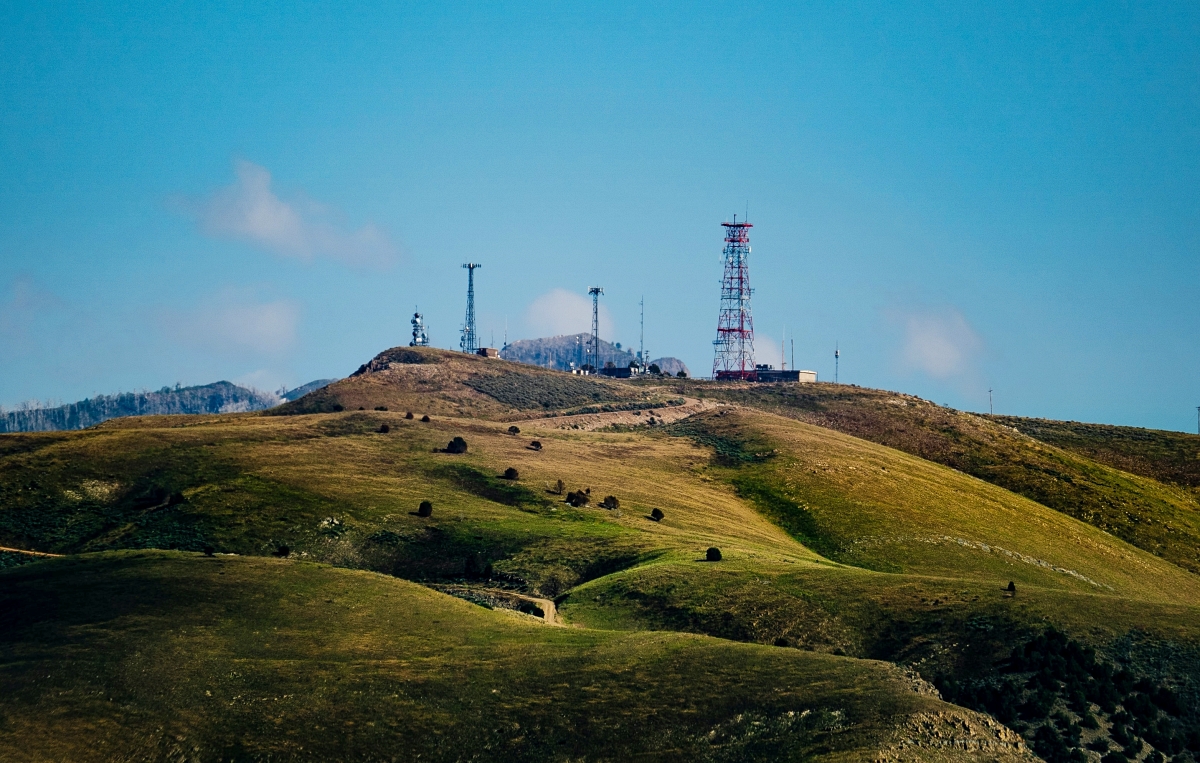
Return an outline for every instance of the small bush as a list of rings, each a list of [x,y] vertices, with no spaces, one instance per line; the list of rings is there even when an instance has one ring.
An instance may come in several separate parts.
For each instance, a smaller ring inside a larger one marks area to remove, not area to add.
[[[706,561],[713,562],[722,561],[722,556],[721,551],[715,547],[709,547],[706,552]]]
[[[790,645],[788,639],[784,637],[780,637],[774,640],[774,646],[781,647],[787,647]]]
[[[1015,582],[1010,581],[1006,589],[1010,593],[1015,594],[1016,590]]]
[[[659,508],[655,508],[651,510],[650,516],[652,520],[657,522],[662,520],[665,516],[663,511]]]
[[[676,376],[679,378],[687,378],[687,374],[685,370],[681,370],[677,372]]]
[[[427,500],[420,502],[417,513],[419,517],[427,518],[431,516],[432,512],[432,503]]]
[[[387,406],[376,406],[373,410],[380,411],[386,411],[388,410]]]
[[[414,419],[414,415],[411,411],[407,411],[405,415],[405,419],[410,420]]]
[[[518,480],[519,476],[518,470],[512,467],[509,467],[504,470],[503,478],[507,480]]]
[[[612,510],[619,509],[620,503],[616,497],[611,495],[605,497],[599,505],[603,508]]]
[[[447,453],[456,454],[462,454],[467,452],[468,447],[466,442],[461,436],[455,436],[450,442],[445,450]]]
[[[660,368],[657,364],[651,364],[648,369],[649,373],[656,375],[661,375],[662,372]]]
[[[429,423],[431,420],[429,416],[427,415],[423,415],[420,420],[421,422],[425,423]]]
[[[272,553],[273,556],[280,558],[285,558],[289,556],[291,552],[290,546],[286,545],[279,545]]]
[[[334,404],[332,407],[332,411],[335,412],[341,412],[345,409],[344,408],[341,404]]]
[[[378,432],[381,433],[386,434],[390,432],[390,428],[388,424],[384,423],[379,427]]]
[[[509,427],[507,431],[511,435],[516,435],[520,433],[520,428],[514,425]]]
[[[560,479],[556,481],[555,494],[559,495],[563,495],[565,487],[564,482]]]
[[[567,493],[566,503],[577,508],[586,506],[589,502],[590,499],[586,492],[577,492],[573,491]]]
[[[536,451],[540,451],[543,447],[540,441],[535,440],[530,443],[529,448]]]
[[[205,557],[210,557],[214,556],[215,550],[213,546],[209,545],[205,545],[203,548],[203,553]]]

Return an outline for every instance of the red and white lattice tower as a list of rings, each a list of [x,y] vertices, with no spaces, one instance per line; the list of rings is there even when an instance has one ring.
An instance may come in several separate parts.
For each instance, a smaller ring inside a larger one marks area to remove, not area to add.
[[[735,214],[733,223],[721,223],[726,230],[724,253],[725,265],[721,293],[721,306],[716,338],[713,371],[713,379],[743,380],[756,378],[754,355],[754,337],[748,264],[750,250],[748,230],[753,226],[747,222],[737,222]]]

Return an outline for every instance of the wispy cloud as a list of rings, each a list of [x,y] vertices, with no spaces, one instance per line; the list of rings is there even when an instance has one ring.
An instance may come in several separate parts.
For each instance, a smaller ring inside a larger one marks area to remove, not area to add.
[[[30,342],[30,330],[39,317],[48,311],[62,307],[63,303],[56,295],[40,287],[30,278],[22,276],[15,279],[11,284],[8,296],[0,302],[0,339],[21,349]]]
[[[386,232],[371,223],[354,230],[348,230],[334,223],[331,207],[304,200],[284,201],[273,191],[271,173],[263,167],[245,160],[237,160],[235,164],[236,180],[230,185],[219,189],[205,199],[179,201],[178,206],[195,219],[201,232],[211,237],[242,240],[280,255],[308,260],[320,256],[355,266],[382,267],[392,264],[399,256],[399,249]]]
[[[172,339],[218,354],[277,356],[292,348],[296,344],[300,314],[300,307],[289,299],[261,302],[231,290],[215,295],[193,309],[165,311],[161,316],[162,324]]]
[[[955,308],[951,307],[933,311],[924,310],[893,313],[893,318],[901,323],[904,331],[904,341],[901,353],[901,362],[907,370],[920,372],[937,379],[947,379],[972,375],[977,371],[975,364],[983,346],[983,342],[962,314]]]
[[[537,337],[564,335],[591,331],[592,302],[589,297],[560,288],[549,291],[536,298],[525,311],[524,320],[528,327]],[[598,313],[600,336],[607,341],[612,341],[614,337],[614,324],[607,308],[601,303]]]

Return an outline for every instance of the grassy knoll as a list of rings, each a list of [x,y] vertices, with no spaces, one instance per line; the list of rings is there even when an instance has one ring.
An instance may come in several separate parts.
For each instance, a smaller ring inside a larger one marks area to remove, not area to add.
[[[395,579],[298,562],[162,552],[123,552],[40,562],[0,573],[0,749],[6,760],[505,760],[868,760],[890,750],[929,760],[1019,759],[1013,736],[988,719],[937,700],[897,668],[881,663],[669,633],[630,633],[546,627],[517,614],[494,612]]]
[[[1050,445],[985,417],[948,409],[912,396],[845,385],[819,384],[739,385],[689,382],[689,393],[759,408],[891,447],[969,474],[1088,523],[1193,572],[1200,572],[1200,504],[1193,490],[1142,476],[1146,474],[1182,479],[1187,453],[1194,453],[1195,446],[1150,439],[1156,445],[1128,445],[1136,438],[1112,439],[1104,446],[1095,432],[1087,448],[1077,444],[1065,449],[1064,434],[1052,437],[1040,428]]]
[[[1194,489],[1200,488],[1200,435],[1179,432],[1021,417],[990,416],[989,419],[1043,442],[1127,472],[1152,478],[1158,481]]]
[[[653,388],[642,389],[602,377],[583,377],[523,364],[428,348],[397,347],[379,354],[353,375],[270,411],[272,415],[339,412],[384,407],[390,410],[411,411],[418,415],[427,414],[498,419],[526,418],[531,412],[542,413],[608,404],[661,402],[661,395]]]

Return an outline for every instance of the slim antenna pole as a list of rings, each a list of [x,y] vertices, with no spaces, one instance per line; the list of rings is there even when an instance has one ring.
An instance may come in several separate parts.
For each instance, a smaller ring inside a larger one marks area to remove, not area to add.
[[[1200,434],[1200,406],[1197,406],[1197,433]]]
[[[791,340],[791,357],[792,367],[795,371],[794,348],[794,334]]]
[[[989,387],[989,414],[994,416],[993,399],[993,390]]]
[[[786,337],[786,327],[781,342],[781,370],[787,371]]]
[[[639,347],[638,357],[640,365],[644,368],[646,361],[644,354],[644,294],[640,299],[639,303],[640,309],[640,324]]]
[[[836,342],[835,343],[835,384],[839,383],[838,380],[838,376],[840,357],[840,351]]]
[[[592,324],[591,331],[591,364],[594,370],[599,370],[599,343],[598,320],[598,297],[604,293],[602,287],[591,287],[588,292],[593,298]]]

